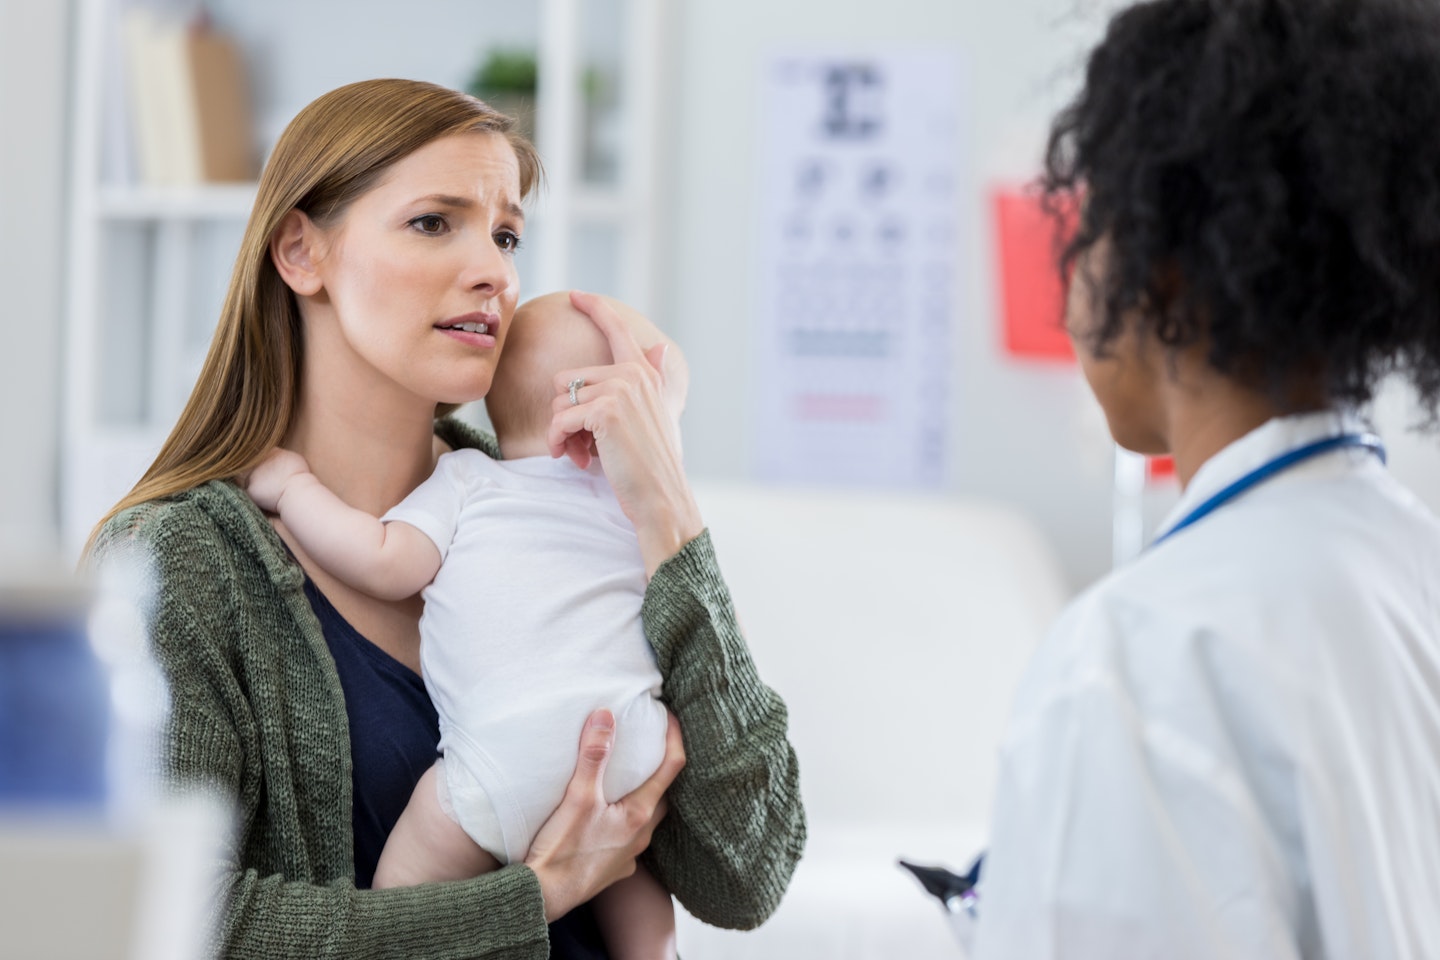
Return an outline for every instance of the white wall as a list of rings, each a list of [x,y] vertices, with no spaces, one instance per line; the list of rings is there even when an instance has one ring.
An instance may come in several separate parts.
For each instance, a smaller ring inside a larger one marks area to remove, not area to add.
[[[5,293],[0,315],[3,343],[0,353],[0,479],[0,556],[48,554],[58,547],[57,481],[61,326],[63,322],[61,268],[65,198],[64,192],[70,4],[64,0],[0,0],[0,128],[3,132],[0,168],[0,288]]]
[[[1109,569],[1111,554],[1111,448],[1097,409],[1073,367],[1013,360],[1001,349],[987,188],[1037,173],[1050,116],[1078,90],[1085,53],[1100,37],[1115,0],[1007,0],[1003,3],[938,0],[731,0],[682,4],[673,27],[675,88],[671,93],[672,154],[665,162],[676,191],[668,215],[670,263],[662,266],[664,319],[686,350],[694,371],[686,421],[687,455],[693,471],[701,476],[738,477],[749,474],[752,437],[747,398],[752,362],[749,319],[756,302],[752,238],[758,233],[757,184],[760,67],[768,53],[791,48],[856,53],[922,49],[952,51],[963,65],[962,114],[969,117],[955,171],[962,190],[964,242],[955,266],[962,283],[955,340],[951,492],[1004,500],[1031,515],[1055,544],[1072,587],[1081,587]],[[1440,440],[1405,435],[1406,403],[1389,395],[1379,407],[1395,473],[1440,509]]]
[[[1072,15],[1065,0],[1011,0],[1005,3],[963,3],[922,0],[735,0],[684,4],[675,28],[674,154],[668,161],[677,192],[670,216],[672,262],[660,271],[669,281],[664,315],[693,364],[692,395],[686,416],[687,457],[697,475],[747,476],[752,439],[746,399],[752,363],[749,317],[755,305],[753,237],[757,233],[759,80],[762,62],[772,52],[793,49],[854,53],[936,49],[954,53],[961,67],[962,155],[954,158],[961,199],[962,242],[955,266],[961,286],[954,333],[950,491],[1012,502],[1034,516],[1059,550],[1067,575],[1076,586],[1108,570],[1110,553],[1110,459],[1102,422],[1071,365],[1014,361],[1005,355],[1000,342],[985,190],[994,180],[1013,181],[1035,174],[1049,116],[1074,90],[1077,74],[1068,68],[1102,26],[1096,15]]]

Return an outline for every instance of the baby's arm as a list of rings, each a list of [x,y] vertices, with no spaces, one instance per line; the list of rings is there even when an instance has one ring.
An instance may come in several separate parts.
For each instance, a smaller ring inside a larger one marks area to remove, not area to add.
[[[285,527],[300,545],[321,567],[349,585],[379,599],[396,600],[412,596],[433,579],[441,563],[440,551],[427,535],[414,526],[399,521],[386,523],[363,511],[349,506],[319,481],[300,454],[277,448],[249,476],[245,489],[261,508],[280,515]]]

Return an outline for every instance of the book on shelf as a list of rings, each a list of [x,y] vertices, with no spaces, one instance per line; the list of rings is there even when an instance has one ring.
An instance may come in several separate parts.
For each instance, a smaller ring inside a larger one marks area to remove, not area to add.
[[[189,21],[165,17],[148,8],[136,7],[124,11],[122,38],[130,112],[139,179],[147,185],[194,185],[203,183],[252,181],[258,171],[250,101],[243,59],[236,43],[202,18]]]

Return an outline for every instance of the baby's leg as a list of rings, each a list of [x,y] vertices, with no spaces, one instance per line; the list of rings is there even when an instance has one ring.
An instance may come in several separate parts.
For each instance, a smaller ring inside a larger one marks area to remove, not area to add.
[[[372,886],[376,889],[448,880],[467,879],[497,869],[500,863],[470,838],[468,834],[441,808],[437,786],[437,766],[432,766],[420,779],[409,802],[388,838],[377,865]]]
[[[594,899],[595,915],[609,952],[617,960],[676,960],[674,909],[669,893],[640,865],[633,875],[608,887]]]

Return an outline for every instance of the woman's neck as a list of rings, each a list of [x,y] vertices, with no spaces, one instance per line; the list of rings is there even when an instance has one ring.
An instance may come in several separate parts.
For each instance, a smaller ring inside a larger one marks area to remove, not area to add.
[[[1223,449],[1278,415],[1273,406],[1241,403],[1215,403],[1204,406],[1189,407],[1172,414],[1171,450],[1177,477],[1182,488],[1187,487],[1194,475],[1204,463]]]
[[[1282,409],[1266,391],[1255,389],[1217,371],[1209,365],[1202,350],[1195,350],[1177,360],[1175,377],[1167,382],[1163,390],[1169,448],[1175,464],[1176,475],[1182,487],[1186,487],[1203,464],[1223,449],[1274,418],[1289,413],[1323,409],[1327,406],[1322,390],[1296,390],[1293,403]]]
[[[313,473],[347,504],[377,515],[390,509],[418,486],[433,471],[438,455],[433,429],[434,407],[422,402],[400,403],[393,397],[370,397],[368,402],[345,397],[343,391],[318,396],[304,388],[295,420],[284,444],[305,457]]]

